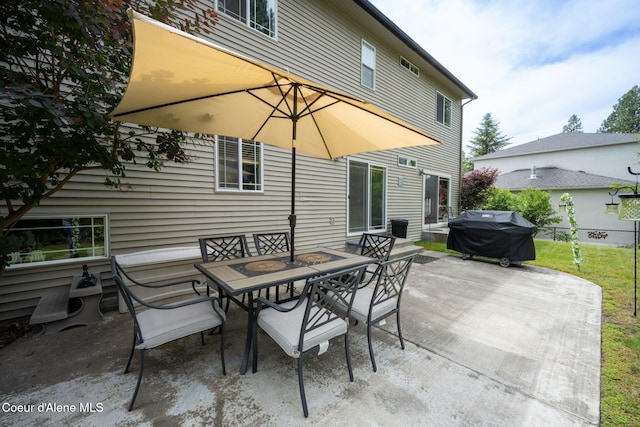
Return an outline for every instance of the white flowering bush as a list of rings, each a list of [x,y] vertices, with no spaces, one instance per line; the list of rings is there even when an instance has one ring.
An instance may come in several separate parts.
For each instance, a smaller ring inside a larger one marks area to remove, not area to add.
[[[564,193],[561,197],[561,201],[566,204],[566,210],[568,219],[570,226],[570,239],[574,261],[579,270],[582,262],[582,257],[578,235],[578,224],[575,218],[575,209],[573,201],[572,195],[568,193]]]

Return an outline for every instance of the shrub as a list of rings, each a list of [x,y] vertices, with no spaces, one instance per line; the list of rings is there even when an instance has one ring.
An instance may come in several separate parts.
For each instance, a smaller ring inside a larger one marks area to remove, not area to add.
[[[549,192],[529,187],[517,194],[517,205],[516,212],[540,228],[552,224],[558,223],[563,219],[558,216],[552,206]]]
[[[556,214],[552,206],[549,193],[543,190],[530,188],[528,188],[515,194],[505,189],[492,188],[488,193],[486,203],[482,205],[482,209],[489,210],[514,211],[535,225],[540,229],[548,225],[560,222],[562,218]]]
[[[487,190],[493,186],[498,175],[498,170],[494,168],[484,168],[474,170],[463,175],[461,186],[461,210],[480,209],[485,202],[488,195]]]
[[[485,210],[508,211],[515,211],[517,206],[517,196],[505,189],[500,189],[494,187],[487,191],[488,196],[486,202],[481,208]]]

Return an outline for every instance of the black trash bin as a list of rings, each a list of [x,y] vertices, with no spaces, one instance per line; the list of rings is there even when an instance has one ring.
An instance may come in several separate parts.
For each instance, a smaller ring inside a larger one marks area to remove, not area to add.
[[[399,238],[406,238],[407,234],[407,230],[409,221],[405,219],[391,219],[392,233],[393,236]]]
[[[533,236],[536,230],[536,226],[515,212],[511,211],[490,211],[470,210],[463,213],[456,218],[449,221],[449,231],[447,243],[447,248],[463,253],[463,258],[476,255],[493,258],[500,258],[500,266],[507,267],[514,261],[535,260],[535,251]]]

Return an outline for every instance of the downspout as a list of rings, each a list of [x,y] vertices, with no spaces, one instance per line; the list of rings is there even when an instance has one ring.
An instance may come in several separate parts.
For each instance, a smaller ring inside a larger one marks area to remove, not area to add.
[[[458,195],[458,199],[457,210],[458,216],[461,212],[461,197],[460,197],[462,189],[462,179],[463,167],[462,163],[463,143],[463,126],[464,106],[473,101],[477,99],[477,96],[473,96],[461,105],[460,114],[460,124],[461,122],[460,131],[460,146],[458,163],[459,165]]]

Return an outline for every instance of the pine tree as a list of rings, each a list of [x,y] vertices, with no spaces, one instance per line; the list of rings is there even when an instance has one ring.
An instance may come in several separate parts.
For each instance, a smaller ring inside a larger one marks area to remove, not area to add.
[[[616,132],[623,133],[640,133],[640,87],[636,85],[621,97],[613,107],[613,111],[602,124],[597,132],[612,133]]]
[[[467,155],[463,150],[462,153],[462,168],[463,172],[469,172],[474,170],[474,164],[473,162]]]
[[[562,131],[562,133],[583,133],[583,132],[582,124],[580,118],[575,114],[574,114],[570,116],[570,117],[567,124],[563,126]]]
[[[471,148],[470,154],[472,158],[478,157],[487,154],[500,150],[508,145],[511,138],[503,135],[499,128],[499,123],[493,119],[491,113],[486,113],[483,117],[480,126],[474,131],[475,137],[472,138],[469,144]]]

